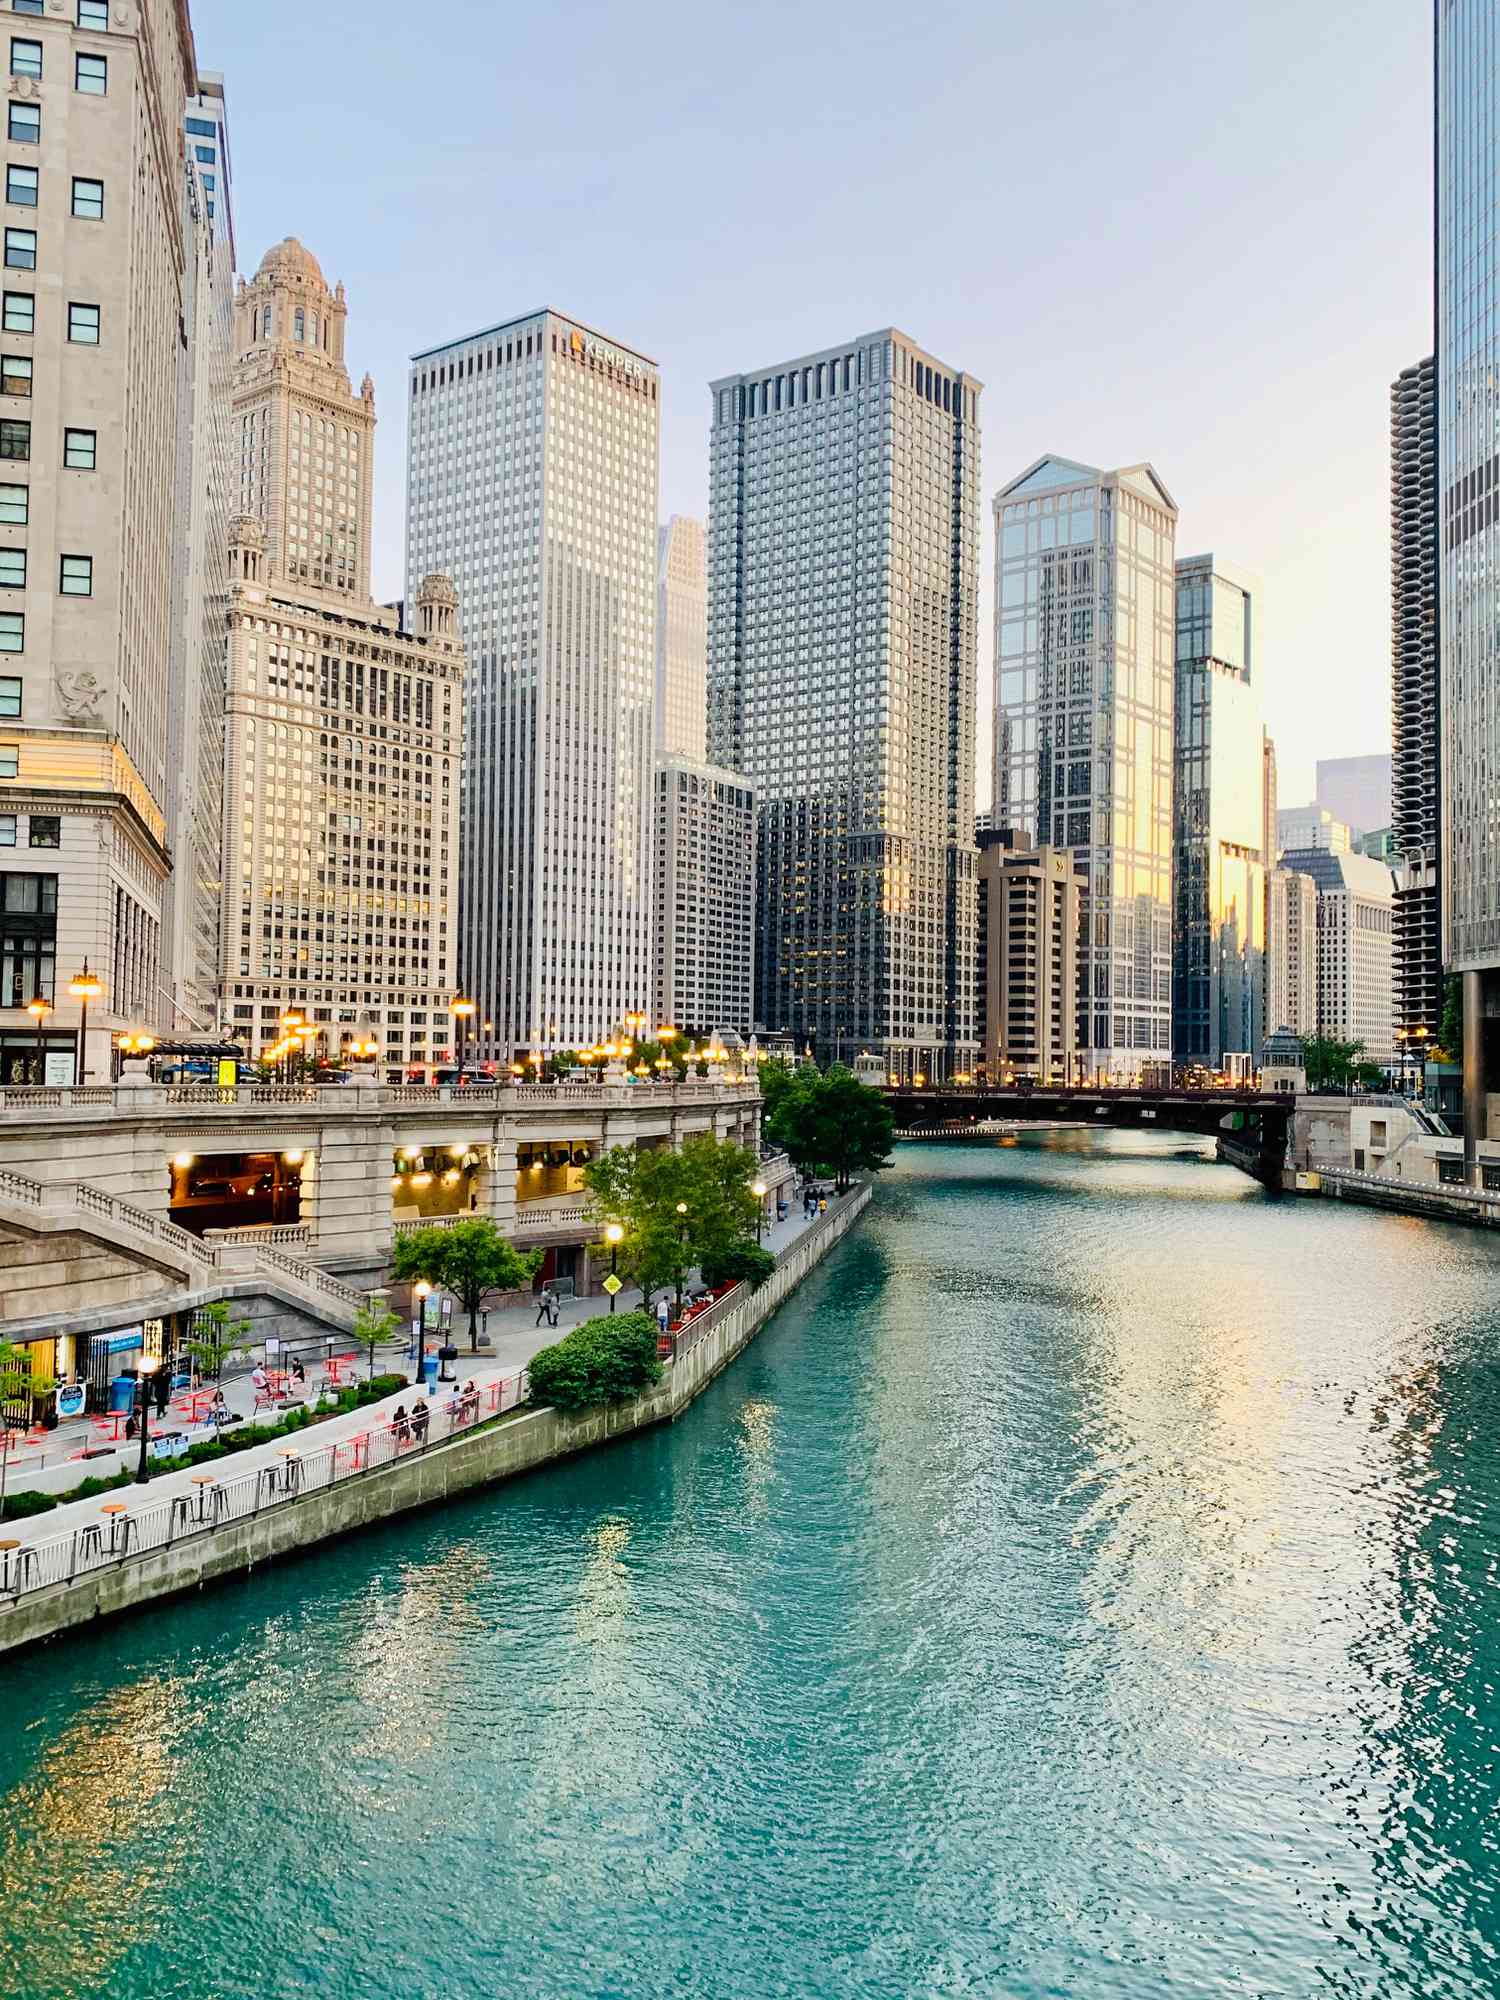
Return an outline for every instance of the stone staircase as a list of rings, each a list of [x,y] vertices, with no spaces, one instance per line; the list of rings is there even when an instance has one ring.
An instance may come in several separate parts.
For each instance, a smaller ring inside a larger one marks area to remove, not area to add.
[[[29,1239],[39,1247],[48,1238],[86,1245],[136,1272],[136,1283],[121,1298],[132,1318],[154,1317],[222,1297],[263,1296],[340,1332],[348,1332],[364,1295],[276,1243],[256,1240],[246,1232],[226,1232],[227,1240],[208,1243],[173,1223],[83,1182],[44,1183],[8,1169],[0,1169],[0,1235],[23,1247]],[[57,1330],[70,1330],[82,1311],[98,1303],[98,1287],[79,1272],[77,1305],[29,1317],[14,1313],[23,1287],[0,1287],[0,1339],[47,1330],[47,1320],[68,1321]],[[141,1293],[140,1272],[160,1273],[167,1285]]]

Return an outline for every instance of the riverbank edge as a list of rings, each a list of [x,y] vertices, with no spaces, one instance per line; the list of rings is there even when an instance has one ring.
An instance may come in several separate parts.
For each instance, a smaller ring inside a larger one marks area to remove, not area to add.
[[[216,1530],[0,1604],[0,1656],[345,1536],[371,1525],[475,1491],[674,1419],[729,1365],[855,1223],[871,1199],[871,1187],[861,1184],[844,1197],[819,1226],[789,1249],[764,1284],[738,1301],[668,1368],[657,1389],[627,1405],[603,1406],[568,1417],[549,1406],[327,1487]]]

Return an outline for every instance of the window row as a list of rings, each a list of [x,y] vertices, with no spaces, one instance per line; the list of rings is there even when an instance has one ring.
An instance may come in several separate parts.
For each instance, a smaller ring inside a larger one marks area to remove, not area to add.
[[[93,560],[89,555],[66,555],[60,556],[59,591],[63,595],[92,596]],[[25,588],[27,581],[27,552],[25,548],[0,548],[0,589]],[[24,628],[19,614],[0,612],[0,651],[23,651]],[[20,711],[7,709],[4,704],[4,683],[0,681],[0,716]]]
[[[108,57],[80,52],[75,55],[74,89],[83,94],[103,95],[107,93]],[[10,74],[39,80],[43,74],[43,43],[35,40],[12,37],[10,45]]]
[[[78,27],[103,31],[109,28],[109,0],[76,0],[75,22]],[[45,12],[44,0],[11,0],[12,9],[16,14],[40,16]]]
[[[97,431],[67,426],[64,431],[64,465],[65,469],[97,470]],[[0,459],[23,463],[31,458],[31,424],[29,420],[0,418]],[[4,500],[0,496],[0,521],[17,519],[14,514],[7,512]],[[25,494],[25,487],[0,488],[0,493]]]
[[[104,185],[102,180],[92,177],[74,176],[71,183],[71,213],[75,218],[102,220],[104,212]],[[37,168],[15,163],[6,163],[6,201],[9,205],[37,207],[39,203],[39,172]]]
[[[27,827],[27,846],[34,848],[60,849],[60,837],[61,821],[60,816],[46,815],[30,815]],[[18,844],[18,816],[14,814],[0,814],[0,848],[15,848]]]

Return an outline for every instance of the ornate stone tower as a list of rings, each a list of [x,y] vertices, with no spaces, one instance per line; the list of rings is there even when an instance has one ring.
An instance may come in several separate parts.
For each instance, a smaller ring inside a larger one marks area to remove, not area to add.
[[[240,455],[240,509],[265,523],[265,575],[325,589],[363,601],[369,596],[375,390],[367,374],[356,396],[343,359],[347,310],[342,282],[330,291],[316,259],[292,236],[268,250],[253,280],[239,288],[236,301],[236,380],[234,404]]]

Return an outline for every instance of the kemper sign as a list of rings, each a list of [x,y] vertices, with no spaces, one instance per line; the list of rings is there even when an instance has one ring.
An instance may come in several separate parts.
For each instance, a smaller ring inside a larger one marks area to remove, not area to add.
[[[570,351],[576,359],[586,355],[611,364],[624,371],[635,374],[644,373],[644,365],[639,358],[598,337],[572,328],[569,337]]]

